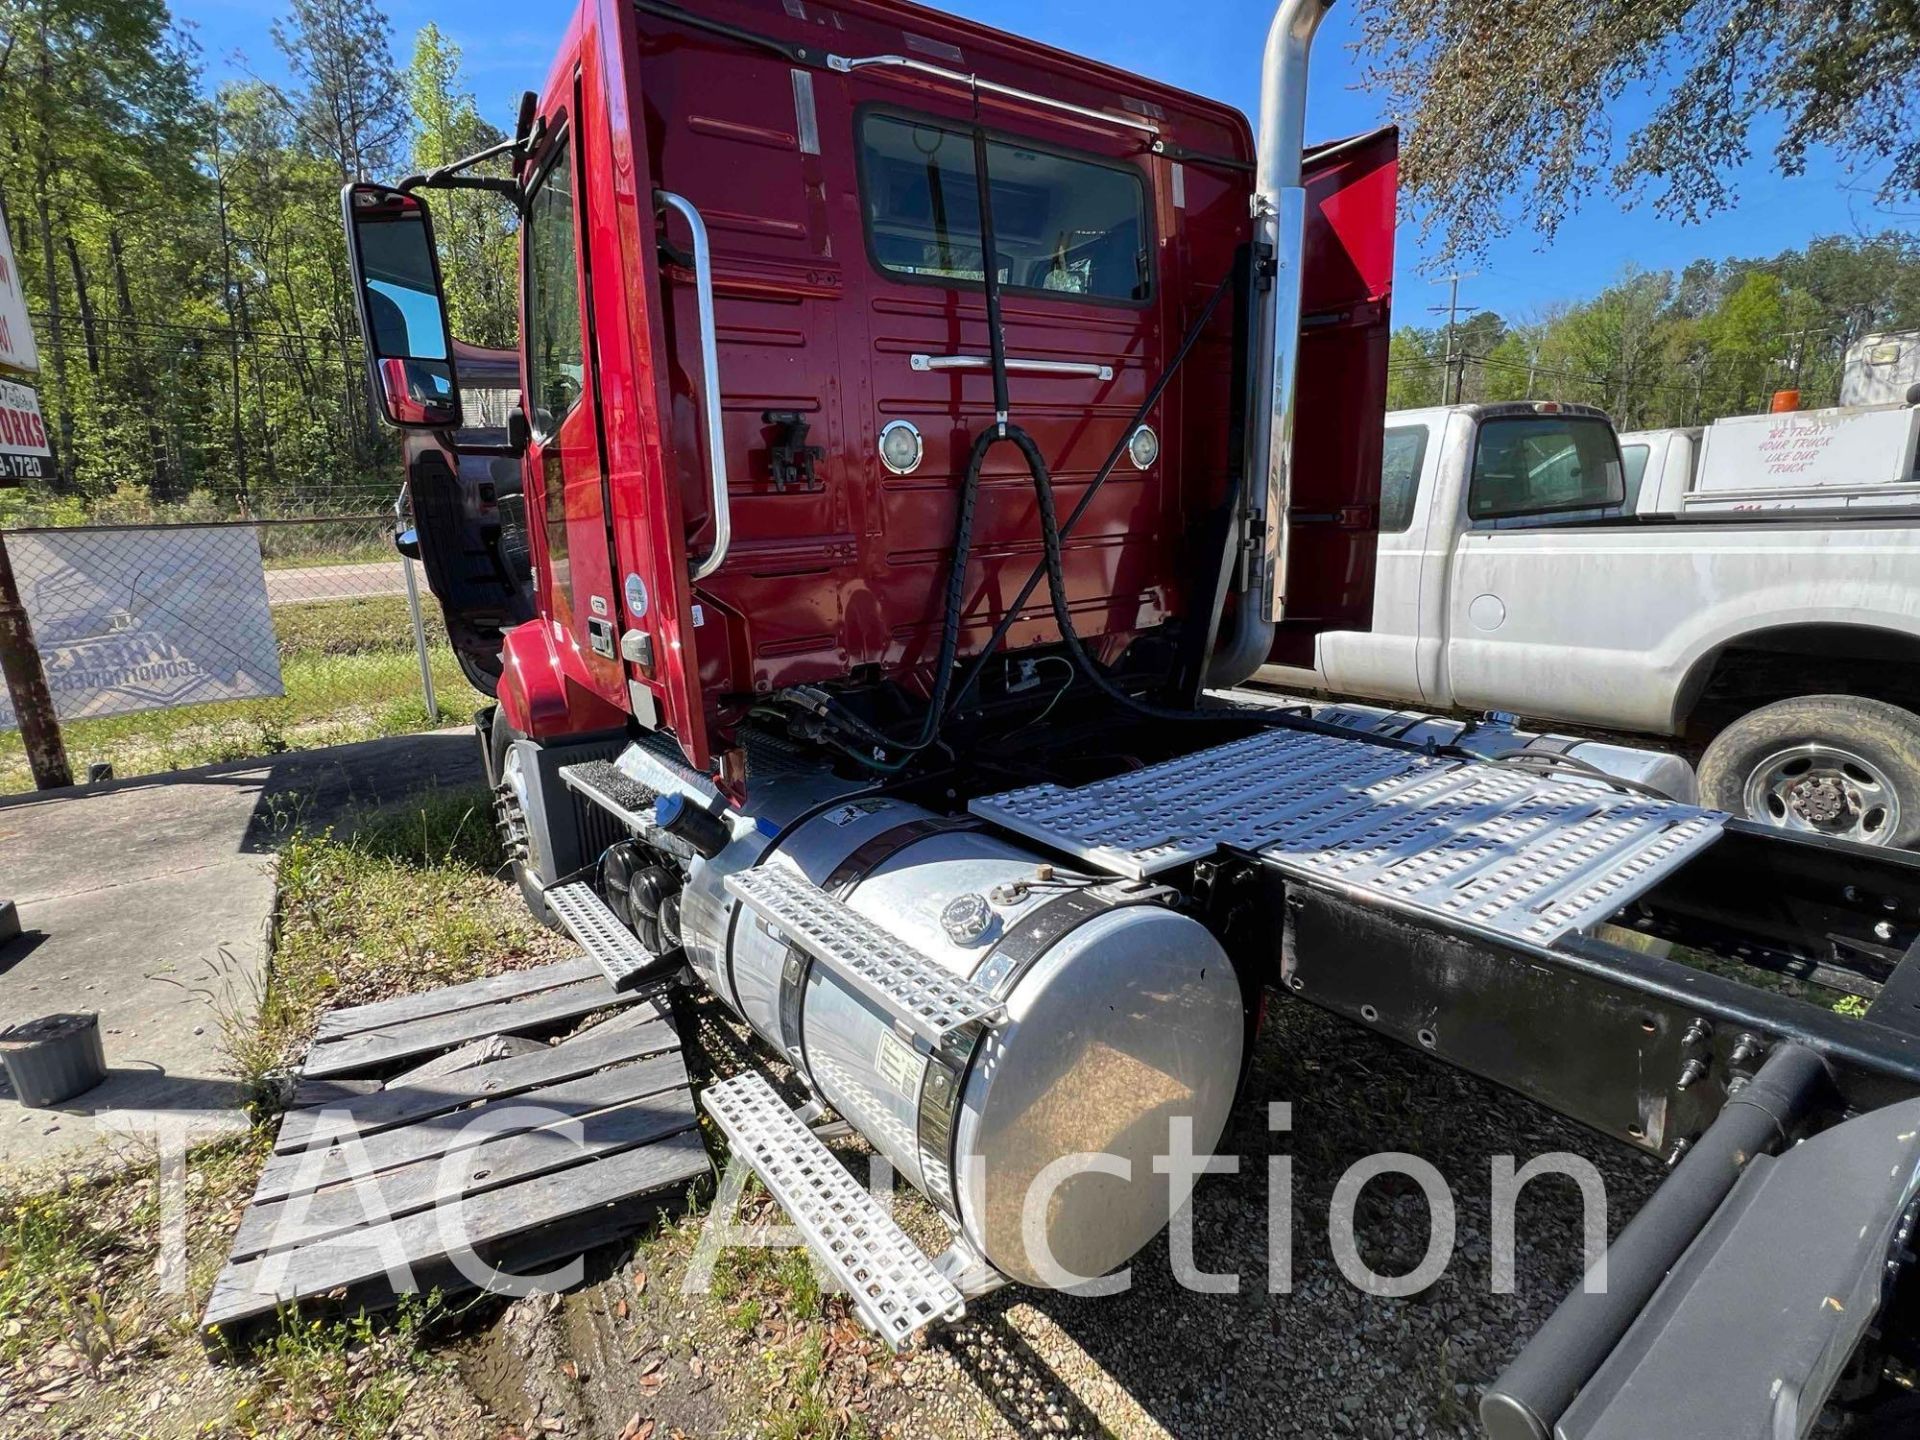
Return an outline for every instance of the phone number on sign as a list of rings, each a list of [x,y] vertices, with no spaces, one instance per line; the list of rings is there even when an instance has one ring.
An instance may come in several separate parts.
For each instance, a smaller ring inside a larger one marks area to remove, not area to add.
[[[44,479],[47,474],[45,457],[34,455],[0,452],[0,483]]]

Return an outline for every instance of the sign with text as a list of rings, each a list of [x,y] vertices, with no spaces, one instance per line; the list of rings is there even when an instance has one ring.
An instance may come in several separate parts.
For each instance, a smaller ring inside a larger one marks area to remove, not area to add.
[[[283,694],[278,652],[256,532],[249,525],[174,528],[34,530],[10,532],[7,544],[59,718],[69,720]],[[9,700],[0,689],[0,730],[17,725]]]
[[[15,262],[4,211],[0,211],[0,373],[10,370],[27,374],[37,374],[39,366],[36,342],[28,316],[25,291]]]
[[[0,379],[0,487],[46,478],[51,473],[51,452],[35,392],[27,386]]]

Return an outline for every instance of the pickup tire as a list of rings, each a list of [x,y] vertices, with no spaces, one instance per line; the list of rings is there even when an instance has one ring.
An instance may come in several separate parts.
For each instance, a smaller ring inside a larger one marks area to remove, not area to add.
[[[1920,843],[1920,716],[1878,700],[1840,695],[1791,698],[1748,713],[1720,732],[1704,753],[1699,770],[1702,800],[1710,806],[1784,829],[1871,844],[1900,847]]]
[[[528,862],[528,847],[532,842],[532,830],[526,810],[525,784],[516,782],[514,771],[509,769],[510,761],[517,768],[518,761],[513,752],[513,742],[526,738],[509,724],[502,710],[495,709],[489,733],[489,771],[495,778],[495,811],[515,882],[534,917],[550,928],[559,929],[546,904],[537,872]]]

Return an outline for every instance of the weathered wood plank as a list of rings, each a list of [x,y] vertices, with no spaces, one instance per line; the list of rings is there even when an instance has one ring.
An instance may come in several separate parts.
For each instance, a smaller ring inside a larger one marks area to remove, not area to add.
[[[333,1040],[362,1031],[453,1012],[492,1002],[550,989],[601,974],[595,962],[583,955],[540,967],[504,973],[461,984],[412,993],[377,1002],[333,1010],[320,1021],[316,1036]]]
[[[394,1077],[386,1083],[388,1088],[417,1084],[493,1061],[536,1052],[546,1048],[543,1042],[512,1035],[491,1035],[447,1052],[415,1068]]]
[[[618,1104],[688,1086],[685,1062],[676,1049],[630,1063],[598,1070],[555,1085],[432,1117],[408,1126],[385,1130],[343,1146],[324,1141],[308,1151],[271,1156],[263,1170],[252,1202],[256,1204],[367,1177],[478,1145],[498,1136],[532,1130]]]
[[[450,1241],[481,1248],[560,1220],[585,1216],[590,1227],[593,1211],[645,1193],[686,1182],[707,1169],[707,1155],[698,1129],[689,1129],[665,1139],[373,1227],[359,1229],[292,1250],[254,1258],[229,1267],[216,1282],[202,1326],[206,1332],[272,1313],[279,1305],[385,1277],[389,1259],[404,1255],[409,1265],[428,1265],[446,1258]]]
[[[553,1126],[503,1136],[454,1154],[421,1159],[365,1180],[250,1206],[243,1219],[231,1254],[234,1261],[313,1242],[370,1223],[391,1219],[566,1168],[636,1145],[663,1138],[698,1123],[690,1088],[683,1087],[580,1116],[573,1126]]]
[[[306,1077],[321,1078],[354,1073],[427,1055],[492,1034],[521,1032],[557,1025],[601,1009],[627,1005],[635,996],[614,991],[603,976],[598,976],[531,995],[490,1002],[453,1012],[366,1030],[331,1041],[316,1041],[302,1069]]]
[[[629,1013],[646,1018],[634,1024],[609,1022],[555,1045],[524,1056],[492,1062],[418,1085],[393,1086],[341,1106],[291,1112],[284,1116],[275,1149],[283,1153],[346,1134],[368,1134],[450,1111],[480,1100],[511,1095],[655,1053],[678,1048],[681,1038],[663,1006],[651,1001]]]
[[[382,1088],[380,1081],[368,1079],[299,1079],[289,1104],[295,1109],[342,1104],[378,1091]]]

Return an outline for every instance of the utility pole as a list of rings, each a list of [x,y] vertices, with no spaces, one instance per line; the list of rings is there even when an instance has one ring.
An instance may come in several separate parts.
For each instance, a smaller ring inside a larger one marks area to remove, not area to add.
[[[37,788],[50,789],[71,785],[72,777],[46,675],[6,549],[4,532],[0,532],[0,665]],[[15,414],[29,414],[33,433],[23,444],[15,421],[10,445],[0,445],[0,464],[0,486],[16,483],[22,474],[38,474],[49,449],[41,438],[38,404],[31,390],[7,377],[30,378],[38,372],[38,353],[27,314],[26,300],[13,257],[7,212],[0,196],[0,400]]]
[[[1432,283],[1449,285],[1449,300],[1446,305],[1429,307],[1431,313],[1447,313],[1445,369],[1446,383],[1443,387],[1443,404],[1461,404],[1464,386],[1464,352],[1456,359],[1456,337],[1460,282],[1473,278],[1480,272],[1460,272],[1456,270],[1447,276],[1436,279]]]
[[[0,532],[0,661],[36,786],[43,790],[72,785],[72,776],[47,680],[6,549],[4,532]]]

